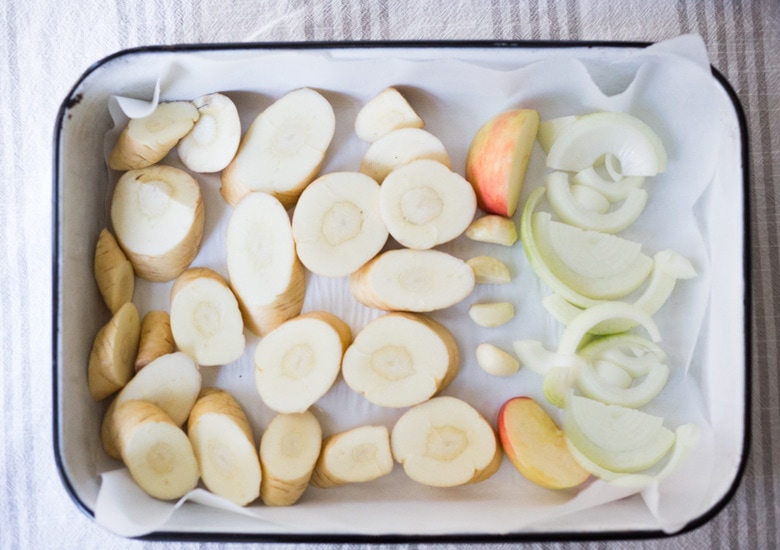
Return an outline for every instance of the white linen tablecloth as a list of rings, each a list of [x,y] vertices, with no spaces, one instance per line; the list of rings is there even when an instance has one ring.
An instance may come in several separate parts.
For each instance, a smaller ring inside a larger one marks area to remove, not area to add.
[[[0,415],[0,549],[89,548],[139,548],[148,543],[124,539],[102,529],[76,507],[59,479],[52,448],[52,140],[57,110],[71,87],[90,65],[116,51],[139,45],[232,42],[442,39],[657,41],[692,32],[704,38],[711,61],[734,87],[745,110],[749,126],[752,278],[752,441],[746,473],[736,495],[722,512],[698,529],[676,537],[632,543],[641,548],[780,548],[780,375],[778,371],[778,321],[780,317],[780,210],[780,4],[775,0],[614,0],[493,0],[369,1],[347,0],[222,0],[147,0],[6,0],[0,7],[0,20],[5,38],[0,43],[0,321]],[[626,542],[571,543],[573,548],[624,546]],[[184,548],[186,543],[160,542],[156,548]],[[208,543],[202,547],[225,547],[228,543]],[[566,543],[549,543],[543,547],[563,547]]]

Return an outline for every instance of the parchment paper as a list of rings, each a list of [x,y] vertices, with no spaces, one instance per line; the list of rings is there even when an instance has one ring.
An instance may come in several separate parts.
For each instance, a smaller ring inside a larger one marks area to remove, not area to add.
[[[675,532],[706,509],[716,442],[701,386],[702,369],[711,368],[696,355],[706,344],[705,320],[711,295],[709,220],[702,219],[697,204],[710,186],[728,184],[719,179],[717,158],[723,146],[722,101],[712,77],[703,42],[697,36],[682,36],[639,51],[619,52],[610,58],[579,60],[565,50],[511,71],[456,59],[406,60],[378,51],[372,59],[350,59],[319,52],[259,52],[237,56],[182,54],[159,75],[159,99],[188,99],[219,90],[235,100],[245,129],[268,104],[301,85],[318,89],[331,101],[337,116],[337,130],[322,171],[357,170],[366,145],[353,134],[354,117],[362,105],[386,86],[397,86],[450,152],[454,170],[462,174],[470,139],[482,123],[502,110],[519,106],[537,109],[543,119],[602,110],[623,111],[640,117],[658,133],[668,152],[668,170],[644,183],[651,196],[644,214],[620,235],[641,242],[647,255],[670,247],[692,260],[698,278],[678,284],[671,300],[656,314],[672,373],[664,392],[642,410],[664,416],[668,428],[691,422],[700,429],[700,442],[689,459],[673,477],[645,488],[593,480],[578,490],[555,492],[528,483],[506,460],[497,474],[483,483],[444,490],[425,487],[408,479],[398,464],[391,475],[375,481],[326,490],[310,487],[300,502],[289,508],[268,508],[259,503],[241,509],[199,488],[176,503],[157,502],[137,488],[122,465],[106,458],[97,444],[93,455],[103,478],[95,512],[97,522],[120,535],[135,536],[169,528],[173,514],[179,527],[197,507],[193,502],[257,519],[256,532],[395,534],[504,533],[548,526],[570,514],[639,493],[660,530]],[[532,272],[519,243],[510,248],[473,242],[462,237],[440,248],[462,258],[488,253],[506,261],[514,277],[509,285],[479,285],[465,302],[432,315],[455,334],[462,357],[461,372],[443,394],[461,397],[477,408],[493,423],[503,401],[518,394],[534,396],[559,421],[560,412],[545,403],[540,377],[526,368],[509,378],[490,377],[477,366],[473,351],[480,342],[491,342],[511,352],[511,341],[533,337],[554,350],[561,328],[540,303],[549,290]],[[326,435],[364,424],[386,424],[390,429],[403,410],[376,408],[340,381],[313,407]],[[223,367],[203,367],[204,384],[225,387],[239,400],[252,422],[257,440],[274,414],[261,401],[255,390],[252,357],[258,339],[247,332],[247,348],[243,359]],[[304,311],[324,309],[342,317],[355,332],[383,313],[360,306],[350,295],[346,278],[330,279],[308,274]],[[206,228],[202,249],[192,266],[209,266],[226,277],[223,242],[230,209],[219,196],[219,175],[198,175],[206,201]],[[475,326],[466,313],[473,302],[513,301],[518,315],[502,328],[485,329]],[[110,107],[116,126],[105,139],[106,157],[128,116],[143,116],[153,108],[158,96],[114,99]],[[141,315],[150,309],[168,309],[170,284],[153,284],[138,280],[134,299]],[[536,144],[520,203],[542,182],[546,171],[543,152]],[[224,530],[224,523],[219,528],[191,520],[192,531]],[[106,197],[106,209],[118,174],[110,174]],[[164,162],[182,167],[173,152]]]

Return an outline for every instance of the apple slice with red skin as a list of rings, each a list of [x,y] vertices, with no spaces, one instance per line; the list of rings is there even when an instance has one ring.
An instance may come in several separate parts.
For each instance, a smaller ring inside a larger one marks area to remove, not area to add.
[[[553,489],[565,489],[579,486],[589,478],[590,474],[575,459],[568,447],[564,433],[538,403],[530,397],[521,396],[512,398],[505,402],[499,411],[497,424],[499,437],[506,455],[515,468],[529,480],[543,487]]]
[[[540,121],[539,113],[532,109],[514,109],[500,113],[481,126],[473,138],[467,155],[466,168],[466,178],[473,186],[477,195],[479,207],[486,212],[508,217],[512,217],[516,210],[528,163],[537,134]]]

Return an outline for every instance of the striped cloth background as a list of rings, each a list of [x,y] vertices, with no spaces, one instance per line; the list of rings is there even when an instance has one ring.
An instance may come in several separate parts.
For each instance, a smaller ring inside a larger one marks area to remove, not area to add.
[[[752,443],[745,478],[731,503],[708,524],[688,534],[663,540],[630,543],[639,548],[779,548],[780,520],[780,376],[778,366],[778,324],[780,312],[779,220],[780,178],[780,3],[775,0],[490,0],[326,1],[286,0],[6,0],[0,3],[0,192],[0,492],[0,549],[90,548],[140,548],[144,544],[115,537],[96,526],[73,505],[58,479],[52,451],[51,397],[51,144],[57,108],[69,89],[90,64],[118,50],[144,44],[241,41],[448,39],[660,40],[691,31],[705,39],[712,62],[734,86],[747,113],[750,143],[750,183],[753,285]],[[625,543],[573,543],[574,548],[624,547]],[[162,542],[156,548],[171,549],[188,545]],[[547,548],[565,547],[563,543],[543,545]],[[204,544],[209,549],[228,545]]]

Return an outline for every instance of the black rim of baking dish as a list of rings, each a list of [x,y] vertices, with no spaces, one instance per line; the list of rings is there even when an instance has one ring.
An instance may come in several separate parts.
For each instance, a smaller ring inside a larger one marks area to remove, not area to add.
[[[356,543],[390,544],[395,543],[448,543],[630,540],[675,537],[699,528],[717,516],[733,498],[744,475],[751,441],[751,344],[752,340],[751,263],[749,211],[749,149],[746,116],[737,94],[726,78],[715,67],[711,67],[713,76],[723,88],[733,105],[740,129],[743,188],[743,266],[745,324],[744,328],[745,392],[744,429],[740,462],[729,488],[709,510],[686,524],[682,529],[671,534],[658,530],[541,532],[423,534],[388,534],[372,535],[341,533],[249,533],[157,531],[137,538],[150,541]],[[385,41],[296,42],[187,44],[143,46],[118,51],[94,63],[82,74],[60,106],[56,120],[53,143],[53,190],[52,194],[53,286],[52,360],[53,364],[53,444],[55,460],[61,481],[76,506],[87,516],[94,519],[94,512],[78,495],[67,474],[60,441],[59,388],[60,360],[58,351],[60,278],[59,265],[61,254],[59,236],[60,216],[58,208],[61,183],[59,179],[60,139],[63,122],[71,109],[81,101],[77,89],[95,70],[118,58],[136,54],[240,50],[291,50],[416,48],[421,49],[451,49],[502,48],[506,49],[643,48],[650,46],[652,42],[630,41],[555,41],[541,40],[525,41],[503,40],[393,40]]]

